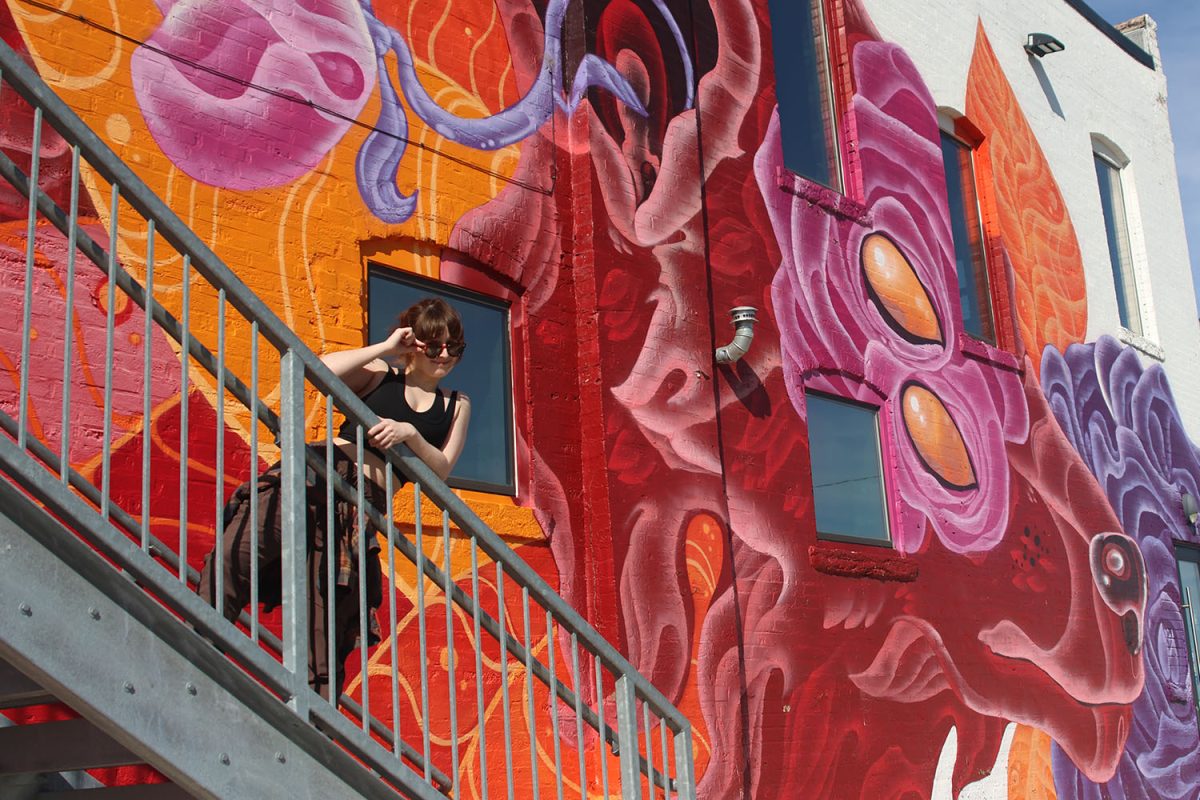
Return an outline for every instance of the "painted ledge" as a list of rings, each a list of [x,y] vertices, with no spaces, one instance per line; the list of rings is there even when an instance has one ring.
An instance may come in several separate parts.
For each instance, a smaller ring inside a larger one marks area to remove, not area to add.
[[[915,562],[895,555],[882,555],[832,546],[812,545],[808,549],[810,562],[816,571],[835,576],[853,578],[868,578],[883,581],[910,582],[915,581],[918,576],[918,567]]]
[[[1021,373],[1021,363],[1014,354],[1000,347],[979,340],[963,332],[958,332],[957,343],[960,351],[966,356],[1012,372]]]
[[[1165,361],[1165,351],[1162,346],[1147,338],[1124,327],[1119,327],[1117,337],[1121,342],[1130,346],[1142,353],[1160,362]]]
[[[776,176],[778,189],[822,208],[837,216],[866,227],[873,227],[873,216],[869,208],[828,187],[797,175],[784,167],[777,167]]]

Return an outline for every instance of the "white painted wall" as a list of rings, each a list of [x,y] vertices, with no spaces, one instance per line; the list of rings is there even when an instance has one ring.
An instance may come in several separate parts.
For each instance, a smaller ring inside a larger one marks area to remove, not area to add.
[[[1010,84],[1058,182],[1078,238],[1086,272],[1089,342],[1104,334],[1120,336],[1117,307],[1092,156],[1091,136],[1096,133],[1115,143],[1131,161],[1124,176],[1131,223],[1141,231],[1134,238],[1134,260],[1138,263],[1146,338],[1160,349],[1175,397],[1192,440],[1200,443],[1200,328],[1191,277],[1172,136],[1168,122],[1166,77],[1133,59],[1063,0],[929,0],[920,4],[890,0],[864,0],[881,37],[904,47],[919,69],[937,104],[962,111],[977,26],[982,24]],[[1022,50],[1027,33],[1046,32],[1064,42],[1067,49],[1038,60]],[[1133,36],[1136,43],[1150,40],[1153,54],[1157,56],[1152,27]],[[1143,355],[1144,363],[1156,363],[1156,359]]]

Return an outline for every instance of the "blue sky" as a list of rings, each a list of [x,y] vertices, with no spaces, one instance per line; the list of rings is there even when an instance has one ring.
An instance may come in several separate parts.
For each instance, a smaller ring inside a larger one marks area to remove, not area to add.
[[[1158,34],[1164,70],[1167,76],[1169,111],[1176,153],[1194,285],[1200,304],[1200,133],[1200,80],[1200,50],[1195,46],[1200,39],[1200,4],[1194,0],[1085,0],[1095,11],[1114,24],[1145,13],[1150,14],[1158,24]]]

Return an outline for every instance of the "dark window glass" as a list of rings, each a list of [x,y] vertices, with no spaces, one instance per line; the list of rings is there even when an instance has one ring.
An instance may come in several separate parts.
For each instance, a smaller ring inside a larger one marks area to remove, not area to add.
[[[783,152],[786,167],[797,174],[835,189],[841,186],[836,135],[837,129],[828,51],[828,40],[822,8],[823,0],[770,0],[769,4]]]
[[[1108,247],[1117,301],[1120,325],[1138,334],[1142,333],[1126,209],[1123,193],[1120,170],[1102,156],[1094,155],[1095,165],[1106,231]]]
[[[1174,642],[1174,646],[1168,656],[1174,658],[1180,658],[1186,655],[1188,659],[1188,671],[1191,675],[1192,693],[1192,701],[1196,708],[1196,712],[1200,715],[1200,550],[1177,545],[1176,549],[1181,585],[1180,593],[1182,605],[1185,646],[1183,642]],[[1180,674],[1183,670],[1171,670],[1171,674]],[[1173,639],[1175,633],[1168,628],[1168,633]]]
[[[996,340],[990,299],[984,236],[980,214],[973,163],[973,150],[957,139],[943,132],[940,137],[944,164],[964,330],[975,338],[995,344]]]
[[[885,543],[890,541],[880,450],[877,409],[808,392],[806,398],[817,532],[820,536]]]
[[[400,313],[422,297],[435,296],[444,298],[458,310],[463,320],[465,337],[468,344],[460,362],[446,379],[444,388],[462,391],[471,398],[471,418],[465,447],[448,481],[454,487],[513,494],[515,490],[509,315],[507,304],[450,286],[371,265],[368,279],[368,338],[371,343],[381,341],[389,334]]]

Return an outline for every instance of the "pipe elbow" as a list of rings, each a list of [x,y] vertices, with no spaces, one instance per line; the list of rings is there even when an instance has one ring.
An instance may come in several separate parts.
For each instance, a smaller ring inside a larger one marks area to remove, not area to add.
[[[716,349],[715,354],[715,359],[718,364],[730,364],[739,360],[748,352],[754,337],[754,326],[757,320],[756,315],[756,308],[748,306],[742,306],[731,309],[731,315],[735,330],[733,340],[728,344]]]

